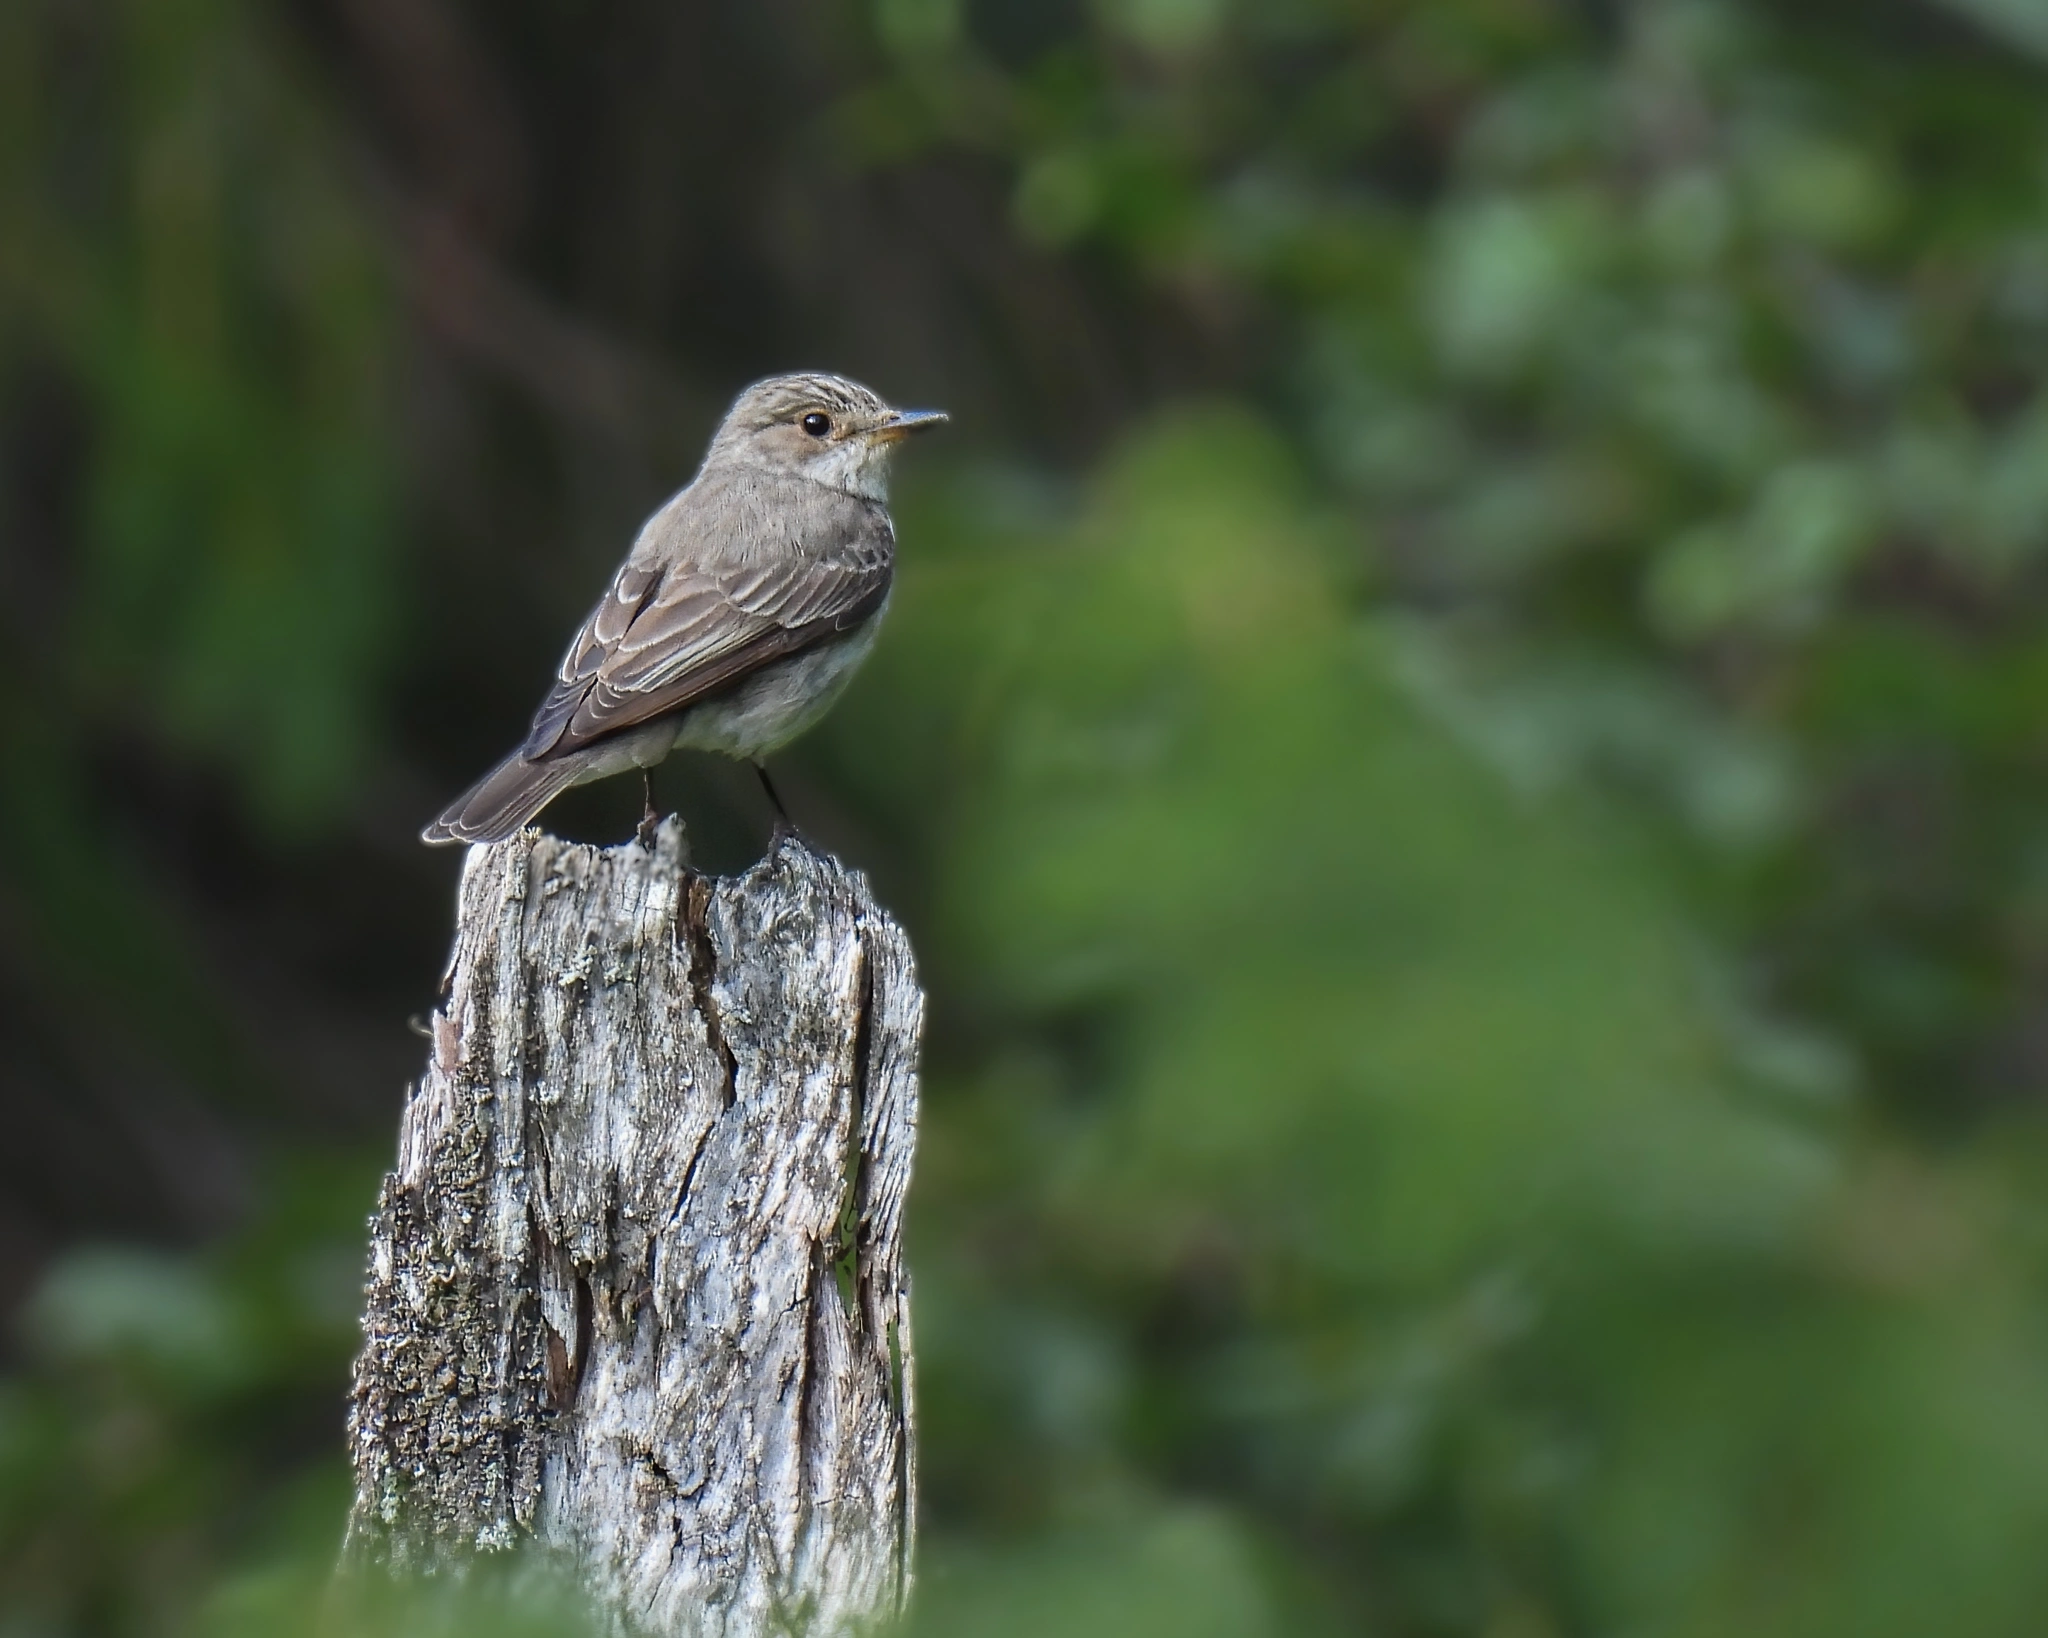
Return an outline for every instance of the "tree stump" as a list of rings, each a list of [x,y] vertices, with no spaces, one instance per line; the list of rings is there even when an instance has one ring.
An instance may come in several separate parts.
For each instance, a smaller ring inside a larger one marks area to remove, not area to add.
[[[864,879],[789,836],[743,876],[710,879],[688,868],[674,818],[642,841],[599,850],[534,832],[468,853],[456,940],[425,1074],[411,1093],[376,1213],[350,1427],[356,1490],[347,1557],[430,1573],[528,1542],[574,1564],[615,1627],[648,1634],[835,1634],[859,1630],[898,1610],[909,1580],[913,1496],[912,1355],[900,1228],[915,1139],[922,999],[906,937],[875,904]]]

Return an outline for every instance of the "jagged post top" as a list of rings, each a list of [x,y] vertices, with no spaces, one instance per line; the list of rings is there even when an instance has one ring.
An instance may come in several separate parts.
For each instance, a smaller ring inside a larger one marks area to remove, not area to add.
[[[581,1563],[600,1598],[648,1632],[763,1634],[800,1607],[817,1634],[848,1631],[897,1607],[907,1580],[913,1469],[909,1314],[900,1230],[914,1144],[922,1002],[907,941],[857,874],[791,836],[736,878],[705,877],[688,866],[680,825],[671,819],[645,844],[590,848],[533,831],[469,853],[462,876],[457,935],[426,1071],[407,1104],[396,1165],[380,1197],[350,1428],[358,1492],[350,1533],[361,1554],[414,1564],[533,1539]]]

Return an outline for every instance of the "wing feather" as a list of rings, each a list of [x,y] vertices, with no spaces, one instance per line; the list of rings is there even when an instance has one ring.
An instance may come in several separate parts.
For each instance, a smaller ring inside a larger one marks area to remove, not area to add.
[[[670,561],[629,559],[565,653],[555,686],[539,708],[520,754],[529,761],[551,760],[690,704],[771,663],[854,626],[880,608],[888,593],[893,567],[893,538],[883,509],[863,504],[814,521],[828,537],[822,549],[805,545],[764,562],[715,548]]]

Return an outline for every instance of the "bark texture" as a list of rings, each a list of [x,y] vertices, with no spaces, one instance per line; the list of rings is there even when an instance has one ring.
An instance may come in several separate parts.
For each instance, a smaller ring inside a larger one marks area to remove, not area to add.
[[[531,1540],[576,1563],[621,1629],[660,1634],[844,1633],[894,1613],[907,1586],[912,1517],[911,1344],[900,1225],[914,1147],[921,998],[907,941],[858,876],[792,838],[739,878],[709,879],[688,869],[676,820],[642,844],[589,848],[533,832],[469,854],[447,987],[376,1214],[350,1432],[356,1483],[350,1556],[430,1570]]]

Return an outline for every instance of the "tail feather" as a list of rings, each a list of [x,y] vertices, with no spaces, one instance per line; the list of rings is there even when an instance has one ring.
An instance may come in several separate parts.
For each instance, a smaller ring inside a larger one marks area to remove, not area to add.
[[[500,764],[460,797],[421,833],[428,844],[458,843],[485,844],[501,841],[516,833],[542,810],[560,791],[576,781],[579,765],[573,758],[536,764],[515,755]]]

